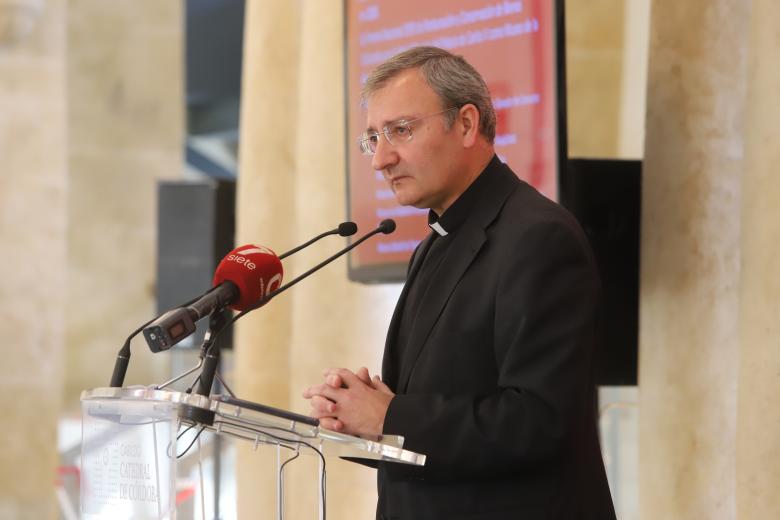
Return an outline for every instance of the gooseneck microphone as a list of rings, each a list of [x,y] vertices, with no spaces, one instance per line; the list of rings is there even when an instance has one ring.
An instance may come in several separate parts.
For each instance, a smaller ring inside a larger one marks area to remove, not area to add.
[[[241,312],[219,328],[209,328],[208,348],[204,344],[204,365],[199,377],[198,394],[208,396],[212,386],[217,364],[219,359],[219,349],[217,339],[220,333],[230,326],[238,319],[244,315],[264,305],[274,297],[343,255],[377,233],[389,234],[393,232],[396,226],[394,220],[388,219],[381,222],[378,227],[365,235],[352,244],[338,252],[308,271],[297,277],[287,284],[279,287],[259,299],[252,305]],[[210,414],[201,413],[196,410],[186,409],[185,417],[198,422],[210,424],[213,418]],[[348,236],[356,233],[357,227],[353,222],[347,222],[340,225],[336,232],[343,236]],[[296,252],[314,241],[310,241],[291,252]],[[332,231],[327,234],[336,234]]]
[[[288,289],[350,251],[365,241],[378,233],[389,234],[396,230],[396,222],[391,219],[386,219],[379,223],[378,227],[364,235],[360,238],[351,244],[328,258],[284,285],[271,292],[265,297],[249,308],[241,312],[231,319],[222,330],[233,324],[238,319],[249,312],[262,306],[282,292]]]
[[[247,245],[234,249],[221,261],[216,270],[213,281],[213,289],[205,294],[193,304],[168,311],[144,329],[144,335],[151,350],[156,353],[168,349],[194,332],[196,328],[195,323],[216,310],[220,310],[228,306],[237,311],[245,310],[264,300],[270,293],[281,285],[283,270],[280,261],[326,236],[332,235],[349,236],[357,232],[357,225],[353,222],[343,222],[336,228],[321,234],[278,257],[273,251],[262,246]]]
[[[378,227],[364,235],[353,243],[336,253],[314,267],[282,286],[273,291],[262,300],[258,301],[255,305],[237,315],[229,324],[240,316],[260,307],[276,296],[280,293],[288,289],[327,265],[350,251],[365,241],[378,233],[389,234],[395,231],[396,227],[395,221],[391,219],[386,219],[379,223]]]
[[[185,330],[190,329],[188,321],[193,320],[193,315],[190,311],[194,311],[195,321],[204,315],[212,305],[219,305],[234,298],[233,289],[228,283],[224,288],[214,287],[206,293],[183,304],[177,311],[178,322],[173,316],[169,316],[174,323],[180,323],[184,326]],[[123,345],[119,350],[110,382],[110,387],[122,387],[125,378],[131,355],[130,343],[133,338],[167,314],[166,313],[148,321],[130,334]],[[284,254],[279,259],[289,256],[326,236],[337,234],[341,236],[352,236],[357,230],[357,226],[352,222],[342,222],[337,228],[324,233]],[[240,292],[241,287],[233,280],[229,280]],[[188,308],[191,306],[195,308],[182,312],[181,308]],[[167,343],[163,340],[162,345],[154,348],[162,347]],[[217,291],[219,294],[210,294]],[[262,296],[258,295],[257,300]],[[174,329],[174,333],[178,331]]]
[[[380,223],[378,227],[366,234],[356,241],[323,261],[285,285],[281,286],[267,294],[250,307],[242,311],[218,329],[210,327],[209,336],[207,342],[208,346],[203,354],[204,358],[204,365],[199,377],[197,393],[206,396],[210,395],[211,389],[219,360],[219,347],[217,341],[217,337],[237,320],[251,311],[264,305],[278,294],[288,289],[353,249],[369,238],[379,233],[388,234],[392,233],[396,227],[395,222],[389,218]],[[214,421],[214,412],[202,410],[184,404],[180,409],[179,414],[180,418],[197,423],[212,425]],[[213,314],[211,319],[215,319]]]
[[[326,236],[337,234],[343,237],[348,237],[354,235],[358,229],[357,225],[354,222],[348,221],[340,224],[334,229],[323,233],[279,256],[280,261],[281,260],[301,250],[318,241]]]
[[[345,248],[336,253],[286,284],[275,289],[235,316],[222,327],[209,336],[210,345],[205,354],[204,368],[200,376],[198,393],[202,395],[209,395],[219,355],[216,341],[219,334],[230,326],[237,320],[248,313],[264,305],[273,298],[345,254],[359,245],[369,238],[379,233],[390,234],[396,229],[396,223],[391,219],[386,219],[381,222],[378,227],[363,236]],[[201,415],[188,417],[201,422],[209,423],[210,417],[206,413]]]

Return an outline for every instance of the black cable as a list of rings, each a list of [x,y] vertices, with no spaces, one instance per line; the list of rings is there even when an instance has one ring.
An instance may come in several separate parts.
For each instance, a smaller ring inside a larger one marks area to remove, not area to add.
[[[198,375],[192,383],[185,391],[185,393],[190,394],[191,394],[195,386],[199,383],[200,379],[200,375]]]
[[[191,442],[188,446],[184,451],[183,453],[177,455],[176,458],[179,459],[185,455],[192,447],[199,437],[203,432],[206,428],[206,426],[202,426]],[[183,435],[188,430],[192,427],[192,426],[186,430],[181,434]],[[177,437],[178,441],[179,437]]]
[[[286,465],[296,459],[301,455],[299,449],[295,454],[295,455],[281,464],[279,468],[279,474],[278,481],[277,485],[279,486],[280,494],[284,498],[284,470]],[[284,504],[282,499],[281,510],[284,511]]]
[[[168,458],[172,458],[171,446],[176,442],[185,434],[191,429],[196,426],[195,425],[194,423],[190,425],[185,429],[177,434],[176,440],[174,441],[169,441],[168,445],[166,449],[166,454]]]
[[[283,472],[286,465],[296,459],[300,456],[300,452],[296,452],[296,454],[292,457],[281,464],[280,469],[280,475],[283,475]]]

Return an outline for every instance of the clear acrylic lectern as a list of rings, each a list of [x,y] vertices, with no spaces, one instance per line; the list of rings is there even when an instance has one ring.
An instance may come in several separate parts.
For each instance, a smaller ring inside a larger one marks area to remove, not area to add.
[[[83,425],[81,495],[82,517],[86,520],[101,519],[122,520],[175,519],[176,440],[180,428],[193,426],[251,443],[256,447],[269,445],[314,453],[320,456],[320,519],[324,519],[324,456],[352,457],[418,465],[425,464],[425,456],[402,449],[403,438],[385,435],[380,441],[372,441],[321,429],[315,419],[260,404],[222,395],[207,396],[158,389],[154,387],[107,387],[84,391],[81,396]],[[283,518],[282,458],[277,457],[277,518]]]

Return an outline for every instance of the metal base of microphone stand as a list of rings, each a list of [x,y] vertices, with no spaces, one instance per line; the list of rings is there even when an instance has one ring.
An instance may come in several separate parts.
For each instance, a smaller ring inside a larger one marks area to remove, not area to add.
[[[194,407],[187,404],[181,404],[179,408],[178,415],[179,419],[185,422],[200,424],[211,426],[214,424],[215,414],[213,411],[205,410],[201,408]]]

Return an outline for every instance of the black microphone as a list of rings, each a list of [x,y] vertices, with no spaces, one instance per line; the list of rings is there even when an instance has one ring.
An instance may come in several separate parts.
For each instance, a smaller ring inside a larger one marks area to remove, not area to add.
[[[305,248],[324,237],[337,234],[344,237],[353,235],[357,230],[357,224],[348,221],[340,224],[334,229],[324,232],[278,257],[266,248],[253,246],[239,247],[229,253],[218,265],[213,282],[214,288],[201,297],[192,305],[168,311],[144,329],[143,333],[151,350],[156,353],[169,348],[196,331],[195,323],[216,310],[220,310],[229,305],[235,310],[242,311],[254,305],[270,292],[276,274],[280,278],[275,282],[277,287],[281,284],[282,265],[281,260]],[[254,263],[238,263],[231,261],[232,255],[245,256],[246,251],[253,251],[251,258],[247,257],[248,261],[254,259]],[[265,287],[269,290],[264,295],[261,289]],[[247,270],[246,265],[251,265],[251,269]]]
[[[219,334],[242,316],[264,305],[274,297],[350,251],[372,236],[379,233],[390,234],[396,229],[396,223],[391,219],[387,219],[381,222],[379,226],[348,246],[299,276],[287,284],[276,289],[247,309],[242,311],[221,327],[216,326],[216,322],[212,322],[204,348],[204,366],[199,377],[199,384],[196,393],[201,395],[208,396],[212,386],[217,364],[219,359],[219,347],[217,341]],[[184,411],[180,413],[180,417],[197,422],[208,424],[213,424],[213,412],[204,413],[184,406]],[[339,230],[343,225],[347,233],[354,234],[358,227],[352,222],[345,222],[339,226]],[[312,242],[307,243],[291,251],[296,252]],[[329,232],[320,236],[336,233]]]
[[[130,344],[132,339],[146,328],[166,314],[164,314],[151,319],[130,334],[123,345],[119,350],[110,382],[110,387],[122,387],[128,367],[131,354]],[[346,237],[353,235],[357,232],[357,225],[353,222],[346,221],[340,224],[333,230],[323,233],[304,244],[285,253],[277,258],[281,259],[291,255],[324,237],[335,234]],[[201,295],[183,304],[182,307],[187,307],[199,301],[204,295]],[[208,309],[198,309],[198,314]],[[226,297],[230,300],[230,294]],[[206,293],[213,291],[213,288]],[[186,320],[182,314],[182,319]]]
[[[255,309],[264,305],[278,294],[286,290],[350,251],[369,238],[379,233],[390,234],[396,229],[396,223],[391,219],[386,219],[381,222],[378,227],[363,236],[351,244],[291,281],[273,291],[249,308],[239,313],[218,330],[214,327],[210,327],[206,350],[205,355],[204,367],[199,377],[199,384],[196,392],[201,395],[208,396],[212,386],[217,364],[219,359],[219,345],[217,341],[218,336],[238,319]],[[180,417],[190,422],[212,425],[214,421],[214,411],[200,410],[188,405],[182,405],[179,412]],[[217,321],[213,321],[211,325],[216,325]],[[217,316],[212,319],[219,319]],[[210,333],[214,330],[214,334]]]
[[[394,220],[390,219],[386,219],[379,223],[378,227],[363,236],[348,246],[328,258],[314,267],[282,286],[273,291],[259,302],[237,316],[234,320],[242,315],[262,306],[280,293],[286,290],[350,251],[362,243],[369,238],[379,233],[386,234],[392,233],[396,228],[396,224]]]
[[[280,260],[285,258],[305,248],[324,237],[329,235],[338,234],[343,237],[348,237],[354,235],[358,229],[357,225],[354,222],[349,221],[340,223],[335,229],[323,233],[279,256]]]
[[[252,306],[233,317],[217,334],[221,333],[225,329],[230,326],[238,319],[250,312],[262,306],[282,292],[288,289],[327,265],[350,251],[365,241],[378,233],[389,234],[395,231],[396,227],[395,221],[391,219],[386,219],[379,223],[378,227],[364,235],[354,242],[328,258],[314,267],[300,275],[286,284],[281,286],[272,292]]]

